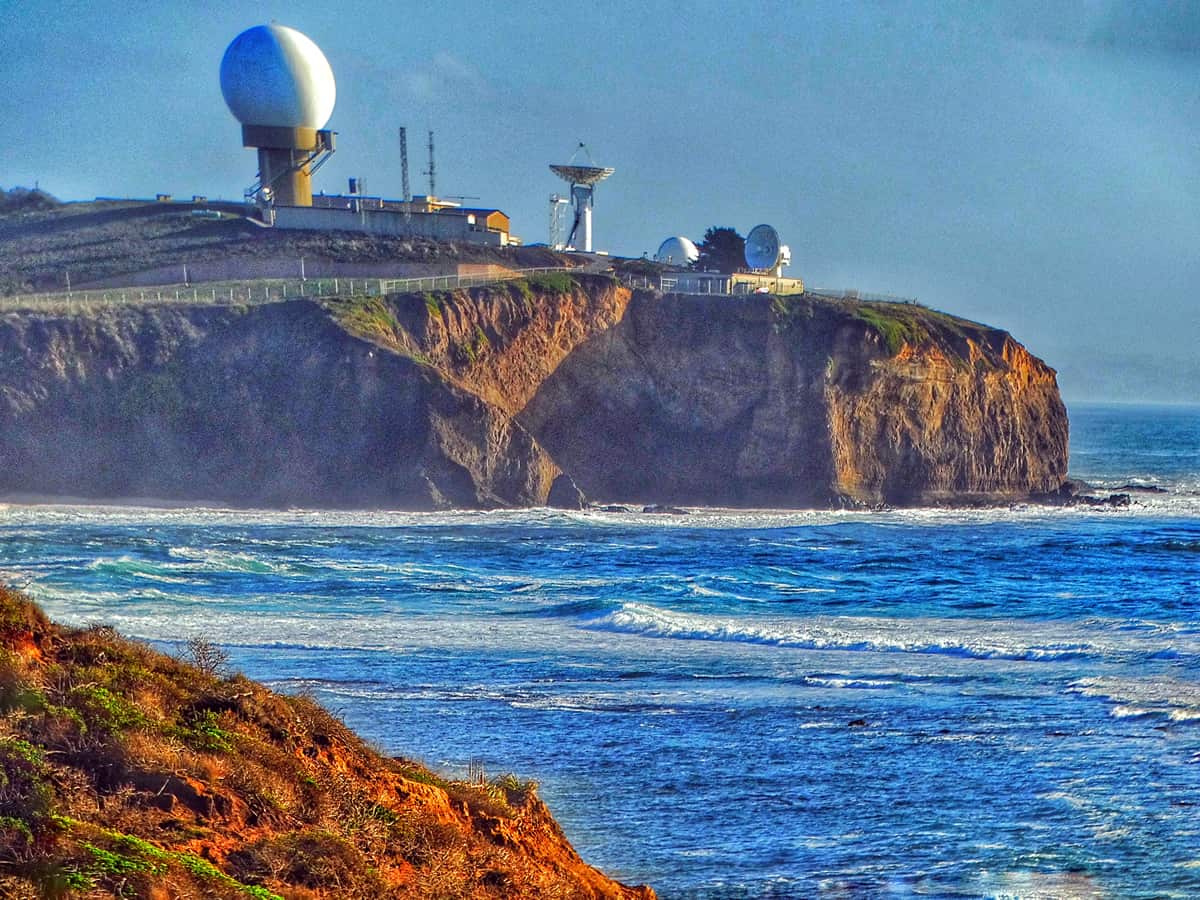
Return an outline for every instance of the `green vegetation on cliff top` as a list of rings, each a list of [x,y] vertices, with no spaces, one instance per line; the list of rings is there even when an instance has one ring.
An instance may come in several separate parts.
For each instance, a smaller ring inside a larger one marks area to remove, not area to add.
[[[996,329],[911,302],[864,301],[851,299],[835,299],[806,294],[775,297],[771,299],[776,332],[784,333],[812,320],[818,310],[834,316],[848,317],[863,323],[878,335],[889,356],[896,356],[905,345],[916,347],[932,343],[940,344],[951,358],[962,362],[968,354],[966,342],[971,341],[986,352],[1004,333]]]
[[[401,325],[398,313],[411,324],[415,322],[404,310],[423,310],[426,330],[431,323],[445,324],[447,313],[455,308],[498,292],[519,299],[527,316],[533,316],[539,298],[556,297],[568,294],[580,286],[580,278],[568,272],[545,272],[473,289],[439,290],[385,297],[362,295],[328,299],[323,302],[340,325],[353,334],[380,344],[423,365],[431,365],[430,357],[414,346],[420,342]],[[476,364],[491,347],[491,339],[481,326],[476,325],[467,331],[466,336],[451,340],[450,352],[459,364]]]

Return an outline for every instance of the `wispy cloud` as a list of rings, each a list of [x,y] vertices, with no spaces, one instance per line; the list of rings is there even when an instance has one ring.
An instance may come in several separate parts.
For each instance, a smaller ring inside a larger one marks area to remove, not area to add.
[[[399,83],[407,99],[424,103],[451,98],[473,97],[478,98],[492,95],[496,90],[478,68],[469,62],[447,51],[439,51],[432,59],[420,67],[402,73]]]

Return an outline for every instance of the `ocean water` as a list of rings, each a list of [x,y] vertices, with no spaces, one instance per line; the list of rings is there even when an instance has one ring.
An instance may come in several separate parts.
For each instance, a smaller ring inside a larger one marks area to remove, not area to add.
[[[38,598],[54,618],[71,623],[105,622],[171,649],[195,635],[227,645],[237,668],[284,691],[310,691],[378,745],[464,777],[470,763],[539,780],[542,794],[584,857],[624,881],[652,883],[664,898],[923,896],[1200,897],[1200,408],[1076,406],[1072,413],[1072,474],[1109,489],[1129,483],[1165,486],[1167,493],[1137,493],[1130,509],[1013,508],[983,511],[795,512],[698,511],[688,516],[532,511],[445,514],[285,512],[49,506],[0,506],[0,573]]]

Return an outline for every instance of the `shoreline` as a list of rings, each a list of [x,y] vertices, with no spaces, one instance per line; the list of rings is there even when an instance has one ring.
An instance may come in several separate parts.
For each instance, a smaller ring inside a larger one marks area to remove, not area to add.
[[[480,515],[545,511],[553,513],[627,514],[653,516],[690,515],[808,515],[826,513],[890,513],[943,511],[952,512],[1012,509],[1032,507],[1047,509],[1130,505],[1113,499],[1122,494],[1152,495],[1180,497],[1188,494],[1157,484],[1141,485],[1132,480],[1111,488],[1100,486],[1072,477],[1056,493],[1018,495],[996,494],[950,496],[925,503],[909,505],[878,505],[854,504],[802,507],[723,506],[685,503],[667,504],[627,501],[596,501],[576,509],[551,506],[460,507],[441,509],[408,509],[395,507],[293,506],[284,507],[236,506],[213,500],[188,500],[152,497],[96,497],[31,493],[0,494],[0,508],[19,507],[122,509],[167,512],[194,510],[231,514],[294,515]]]

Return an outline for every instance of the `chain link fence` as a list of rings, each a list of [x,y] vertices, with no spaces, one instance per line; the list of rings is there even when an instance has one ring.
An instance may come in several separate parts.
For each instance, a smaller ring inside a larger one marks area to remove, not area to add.
[[[235,305],[276,302],[292,299],[382,295],[465,288],[524,278],[538,274],[579,271],[570,267],[535,267],[483,274],[430,276],[401,279],[357,278],[268,279],[194,285],[181,285],[47,293],[0,297],[0,312],[33,311],[83,313],[118,306],[180,303],[191,305]],[[808,288],[807,293],[829,299],[914,304],[919,303],[915,298],[831,288]],[[676,289],[675,281],[668,276],[622,275],[621,280],[629,287],[669,292]]]
[[[921,305],[916,298],[887,294],[867,292],[853,289],[806,287],[805,294],[828,299],[848,301],[895,303]],[[679,290],[677,277],[669,273],[661,275],[622,274],[619,279],[628,287],[635,289],[656,290],[665,293],[678,293],[700,295],[706,295],[710,292],[689,291]]]
[[[502,273],[416,277],[412,278],[387,280],[383,282],[383,293],[406,293],[419,291],[446,290],[476,286],[499,281],[516,280],[523,279],[535,274],[577,271],[571,267],[541,267],[517,269]]]
[[[571,267],[539,267],[484,274],[433,276],[399,279],[359,278],[269,279],[197,285],[181,285],[47,293],[0,297],[0,312],[31,311],[82,313],[118,306],[180,303],[191,305],[235,305],[276,302],[292,299],[370,296],[431,290],[450,290],[522,278],[541,273],[571,271]]]

